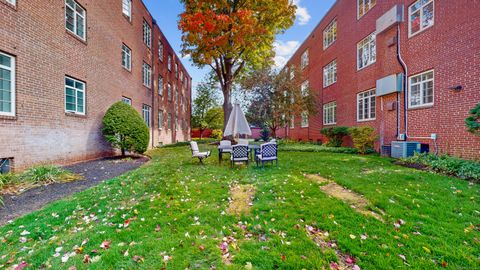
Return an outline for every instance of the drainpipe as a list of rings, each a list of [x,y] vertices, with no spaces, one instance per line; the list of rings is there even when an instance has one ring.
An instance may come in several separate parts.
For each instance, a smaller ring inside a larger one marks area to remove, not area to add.
[[[155,147],[154,138],[154,132],[155,128],[154,123],[154,116],[155,92],[156,92],[154,86],[155,82],[154,80],[154,76],[156,68],[155,69],[154,54],[154,50],[153,50],[155,38],[155,30],[156,23],[155,19],[152,19],[152,38],[151,49],[152,47],[151,54],[151,64],[152,68],[151,79],[151,85],[152,103],[150,119],[151,123],[151,145],[153,149]]]
[[[401,52],[401,39],[400,24],[398,24],[397,27],[397,58],[399,62],[402,67],[404,74],[403,88],[404,94],[404,122],[405,136],[405,140],[407,140],[408,136],[408,93],[407,89],[408,77],[408,68],[405,62],[402,57]],[[397,112],[397,128],[398,132],[397,136],[398,136],[400,128],[400,113],[399,109],[400,105],[400,97],[398,91],[397,93],[397,101],[398,105]]]

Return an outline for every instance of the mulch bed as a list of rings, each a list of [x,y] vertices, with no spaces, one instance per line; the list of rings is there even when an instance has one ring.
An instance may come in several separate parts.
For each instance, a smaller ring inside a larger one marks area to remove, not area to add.
[[[53,185],[43,186],[28,190],[18,195],[7,195],[3,197],[4,201],[4,207],[0,206],[0,226],[4,225],[10,220],[14,219],[39,209],[51,202],[55,201],[97,185],[105,180],[110,179],[123,174],[128,171],[138,168],[150,159],[146,157],[132,157],[124,159],[117,157],[110,157],[79,163],[64,167],[65,169],[77,174],[82,175],[85,179],[72,182],[51,184]]]

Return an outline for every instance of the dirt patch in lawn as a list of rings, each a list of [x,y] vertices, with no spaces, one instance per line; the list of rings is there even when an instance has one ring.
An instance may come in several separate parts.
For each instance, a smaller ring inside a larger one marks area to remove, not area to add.
[[[254,185],[241,185],[235,184],[230,187],[230,191],[229,206],[227,210],[229,214],[239,215],[244,214],[249,214],[251,208],[253,204],[252,202],[256,191]]]
[[[363,196],[345,188],[330,180],[322,177],[318,175],[307,174],[305,177],[318,183],[323,184],[320,188],[323,192],[335,198],[343,201],[348,204],[356,211],[364,215],[371,216],[380,221],[384,222],[384,221],[381,215],[369,209],[370,202]]]

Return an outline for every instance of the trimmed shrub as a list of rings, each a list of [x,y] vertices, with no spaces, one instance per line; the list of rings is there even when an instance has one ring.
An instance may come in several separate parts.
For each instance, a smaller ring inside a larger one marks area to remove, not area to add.
[[[332,147],[341,147],[343,142],[343,137],[349,135],[349,131],[348,127],[340,126],[336,127],[332,127],[324,128],[321,130],[321,134],[325,136],[328,140],[327,146]]]
[[[218,140],[221,140],[223,138],[223,134],[222,130],[218,129],[214,129],[211,134],[210,137],[210,138]]]
[[[458,158],[445,155],[435,156],[437,155],[426,153],[415,153],[415,155],[411,157],[401,160],[407,164],[420,164],[433,171],[449,175],[458,177],[462,179],[472,180],[480,183],[480,163],[475,161],[465,160]]]
[[[112,147],[122,150],[121,151],[123,157],[126,151],[136,152],[142,154],[147,150],[149,141],[149,129],[140,115],[133,107],[122,102],[117,102],[108,109],[103,119],[103,127],[102,131],[107,141],[111,143]]]
[[[468,129],[468,131],[476,135],[480,136],[480,103],[470,111],[470,115],[467,119],[466,117],[465,123]]]
[[[374,148],[374,144],[375,142],[378,138],[379,137],[375,135],[375,131],[374,128],[367,126],[363,126],[359,127],[353,127],[349,129],[349,133],[352,139],[354,146],[358,151],[361,154],[365,154],[370,150]]]

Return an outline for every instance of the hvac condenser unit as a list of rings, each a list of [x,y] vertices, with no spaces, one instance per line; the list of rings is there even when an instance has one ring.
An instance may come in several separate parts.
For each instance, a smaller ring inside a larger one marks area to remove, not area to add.
[[[391,147],[391,156],[394,158],[406,158],[414,155],[415,152],[421,152],[421,145],[419,142],[403,141],[393,141]]]

